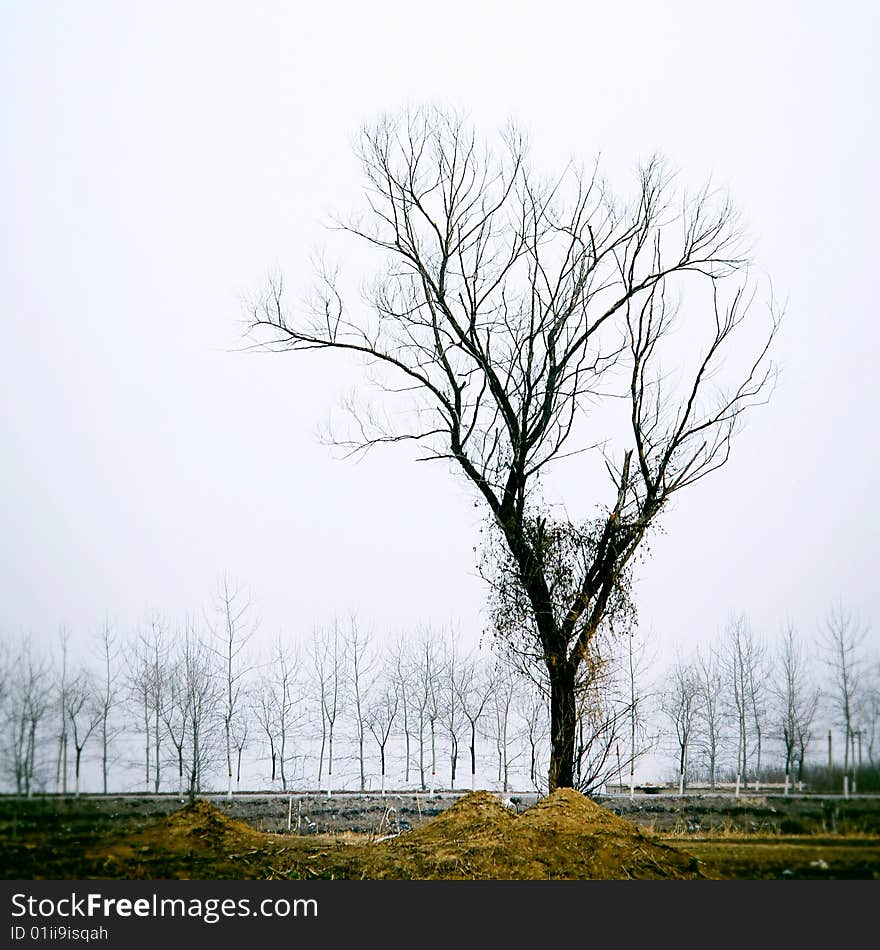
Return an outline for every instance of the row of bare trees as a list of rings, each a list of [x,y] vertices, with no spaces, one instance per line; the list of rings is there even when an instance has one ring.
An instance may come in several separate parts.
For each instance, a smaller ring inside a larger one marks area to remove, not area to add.
[[[79,794],[85,754],[98,777],[97,790],[137,789],[194,795],[221,782],[230,797],[241,785],[243,767],[247,787],[295,788],[385,788],[389,779],[425,790],[493,781],[506,791],[516,782],[543,788],[548,748],[547,684],[530,682],[511,662],[489,650],[466,648],[460,636],[428,627],[390,642],[363,628],[356,616],[333,622],[296,642],[279,637],[258,647],[253,639],[258,628],[248,596],[223,578],[210,611],[172,625],[157,612],[127,637],[107,622],[74,663],[68,633],[61,630],[50,662],[26,637],[4,652],[0,735],[5,783],[18,794],[46,791]],[[603,660],[604,671],[579,698],[578,785],[588,791],[603,783],[627,733],[626,762],[631,764],[650,747],[637,713],[633,644],[626,640],[626,656],[609,651]]]
[[[738,787],[752,781],[757,787],[771,771],[781,771],[786,789],[804,781],[808,753],[823,752],[819,740],[828,735],[828,767],[834,766],[832,734],[842,738],[842,769],[854,789],[861,766],[876,766],[880,757],[880,656],[868,649],[869,630],[852,611],[838,605],[828,612],[818,637],[807,642],[790,623],[785,625],[774,644],[756,634],[745,614],[731,618],[721,637],[674,663],[661,694],[660,708],[669,732],[669,747],[675,752],[679,789],[682,793],[695,772],[714,789],[721,776],[732,776]],[[768,749],[777,754],[768,769]]]
[[[330,792],[341,783],[363,791],[376,786],[384,793],[392,760],[396,763],[395,778],[406,786],[434,791],[442,781],[443,787],[460,787],[463,765],[471,787],[489,775],[504,790],[510,789],[514,773],[534,788],[541,788],[548,730],[546,699],[508,663],[493,654],[463,647],[457,635],[425,628],[413,635],[381,644],[352,617],[314,630],[305,643],[289,644],[278,638],[263,661],[255,664],[251,699],[243,703],[243,716],[249,712],[257,747],[263,750],[270,784],[285,790],[302,783]],[[586,786],[600,784],[610,758],[598,748],[620,738],[617,725],[623,719],[610,688],[589,708],[584,701],[585,740],[582,772]],[[587,726],[601,718],[597,702],[605,702],[605,721],[600,731]],[[342,765],[346,778],[336,781]],[[340,739],[344,749],[340,764]],[[246,723],[238,727],[244,736]]]
[[[51,662],[26,639],[4,651],[0,684],[0,736],[4,785],[20,795],[49,790],[78,795],[88,760],[90,787],[103,792],[125,790],[169,791],[192,797],[209,788],[232,795],[241,788],[386,790],[389,785],[426,790],[495,784],[499,789],[545,788],[549,738],[548,686],[508,654],[466,648],[458,635],[429,628],[392,640],[377,637],[353,616],[315,629],[304,639],[257,643],[253,608],[246,594],[222,579],[211,611],[173,626],[156,614],[127,638],[107,622],[92,639],[88,657],[74,658],[69,632],[61,630]],[[826,727],[844,739],[839,751],[855,785],[857,766],[877,763],[880,716],[880,666],[867,648],[868,629],[841,606],[829,612],[818,640],[808,642],[789,624],[772,644],[756,634],[745,615],[732,618],[721,636],[649,678],[645,654],[632,633],[607,642],[578,697],[574,786],[588,793],[607,785],[634,787],[636,763],[649,752],[673,757],[682,794],[690,781],[759,783],[776,770],[792,785],[803,780],[810,756],[814,762]]]

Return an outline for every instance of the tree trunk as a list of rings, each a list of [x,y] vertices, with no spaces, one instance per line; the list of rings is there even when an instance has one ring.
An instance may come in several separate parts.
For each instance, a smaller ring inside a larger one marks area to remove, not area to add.
[[[102,740],[102,782],[103,794],[106,795],[108,788],[108,747],[109,739],[107,727],[107,718],[108,712],[106,706],[103,713]]]
[[[549,786],[550,793],[557,788],[574,788],[574,776],[573,772],[576,730],[576,709],[574,679],[574,670],[569,662],[556,660],[547,664],[550,684],[550,710],[551,726],[550,749]]]
[[[411,740],[409,730],[409,722],[408,707],[405,689],[403,695],[403,727],[405,743],[405,783],[408,785],[410,781],[411,757]]]
[[[458,742],[457,737],[453,734],[450,735],[450,755],[451,777],[451,783],[450,787],[454,790],[456,777],[458,750]]]
[[[419,728],[419,764],[420,786],[422,792],[426,791],[425,768],[425,747],[424,724],[420,717]]]
[[[333,745],[333,725],[331,722],[328,738],[328,758],[327,781],[327,794],[329,798],[331,796],[332,778]]]
[[[433,798],[436,785],[436,740],[434,719],[432,719],[430,723],[431,733],[431,784],[430,793]]]

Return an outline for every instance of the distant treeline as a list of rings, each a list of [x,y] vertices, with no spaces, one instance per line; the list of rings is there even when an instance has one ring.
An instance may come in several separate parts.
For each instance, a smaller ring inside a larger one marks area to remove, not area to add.
[[[107,623],[90,638],[86,657],[73,650],[69,632],[61,630],[51,652],[39,650],[27,636],[7,641],[0,656],[0,760],[4,790],[18,793],[151,790],[193,795],[206,790],[273,789],[365,790],[488,787],[502,791],[546,788],[549,734],[547,689],[539,663],[498,643],[466,650],[454,632],[425,627],[389,640],[366,630],[356,617],[334,621],[301,637],[259,644],[248,598],[222,581],[208,621],[170,624],[157,613],[140,628],[126,633]],[[576,784],[584,792],[631,785],[649,761],[658,781],[676,781],[683,792],[691,782],[753,784],[772,781],[833,791],[879,791],[880,659],[868,640],[869,629],[840,606],[829,611],[817,639],[809,642],[788,626],[771,639],[756,635],[745,615],[731,618],[723,632],[661,670],[645,661],[646,646],[636,631],[604,637],[591,660],[589,685],[578,691]]]

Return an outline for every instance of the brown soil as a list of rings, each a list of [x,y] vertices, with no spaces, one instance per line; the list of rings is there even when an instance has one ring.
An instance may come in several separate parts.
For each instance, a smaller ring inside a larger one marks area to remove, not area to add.
[[[233,819],[213,805],[201,800],[163,819],[154,820],[134,835],[106,840],[85,855],[101,876],[133,878],[244,878],[313,877],[344,879],[690,879],[718,877],[686,851],[666,844],[572,790],[562,788],[519,815],[503,805],[496,794],[475,791],[415,829],[384,840],[354,835],[297,837],[263,833]]]
[[[690,879],[711,876],[685,851],[664,844],[571,789],[560,789],[519,815],[506,808],[495,795],[485,792],[470,793],[437,817],[410,832],[361,850],[346,864],[340,864],[338,870],[369,878],[460,879]]]
[[[263,872],[276,852],[281,850],[278,837],[259,832],[243,822],[230,818],[217,807],[205,801],[196,801],[165,818],[153,819],[141,830],[132,835],[108,837],[84,855],[100,869],[100,875],[115,878],[225,878],[252,877],[241,874],[242,865],[247,866],[249,855],[256,855],[261,877],[268,876]]]

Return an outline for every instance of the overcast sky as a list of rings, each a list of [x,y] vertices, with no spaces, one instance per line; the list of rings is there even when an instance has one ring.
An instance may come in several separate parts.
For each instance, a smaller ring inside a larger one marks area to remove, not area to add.
[[[250,589],[265,635],[298,634],[352,611],[379,633],[453,624],[475,641],[486,620],[473,551],[481,516],[466,485],[439,465],[413,463],[403,449],[376,453],[360,463],[338,461],[314,432],[361,374],[333,353],[299,356],[241,352],[243,303],[276,267],[298,284],[315,246],[333,247],[322,221],[357,207],[362,179],[351,146],[361,124],[411,101],[463,107],[488,135],[512,116],[530,133],[541,168],[602,154],[606,176],[626,190],[637,162],[660,150],[692,181],[709,177],[730,190],[755,239],[755,259],[788,307],[775,352],[783,371],[771,404],[752,415],[725,469],[677,498],[636,587],[643,633],[670,655],[717,633],[732,612],[743,612],[769,637],[789,618],[810,638],[831,604],[841,600],[877,630],[878,454],[876,359],[880,336],[876,290],[878,237],[877,6],[871,3],[701,3],[477,2],[413,3],[20,2],[0,6],[0,207],[2,211],[0,378],[0,632],[51,642],[61,624],[87,638],[107,616],[131,631],[156,609],[173,621],[208,606],[220,572]],[[560,471],[555,483],[562,500],[577,507],[584,484]]]

